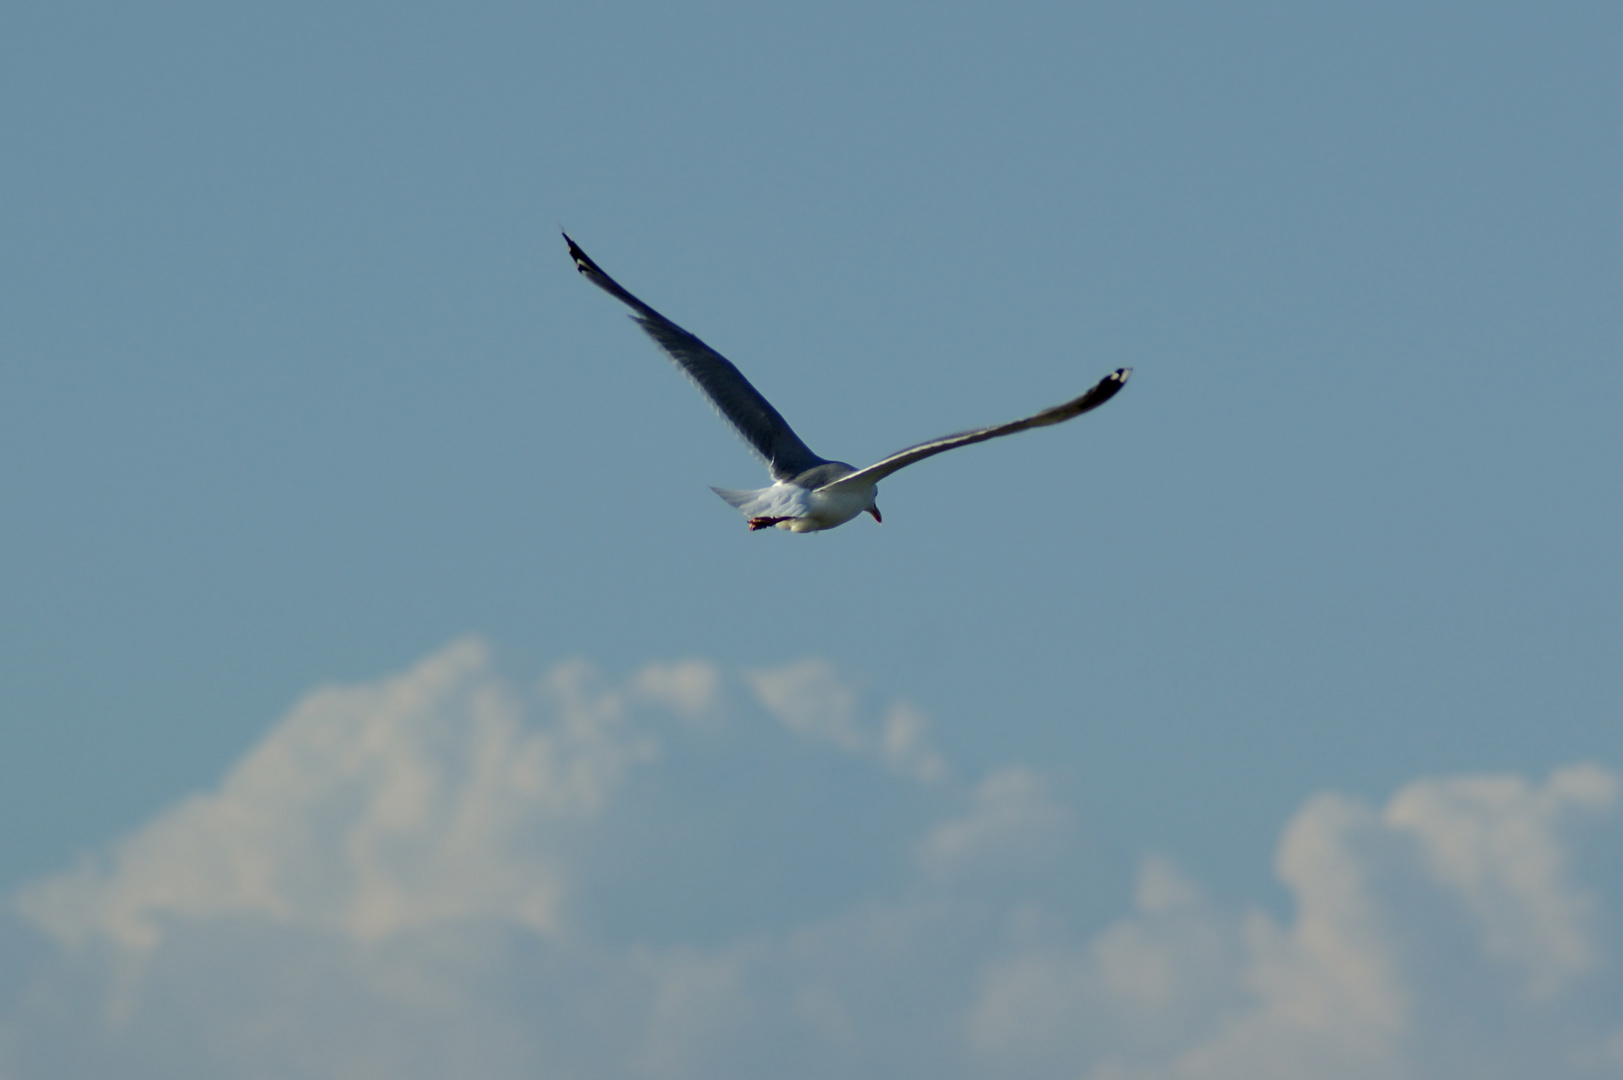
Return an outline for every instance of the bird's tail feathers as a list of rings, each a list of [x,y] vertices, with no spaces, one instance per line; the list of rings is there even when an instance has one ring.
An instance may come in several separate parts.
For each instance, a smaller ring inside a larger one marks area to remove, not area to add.
[[[713,491],[725,501],[735,508],[742,510],[749,503],[757,499],[763,493],[758,490],[741,490],[712,487]]]

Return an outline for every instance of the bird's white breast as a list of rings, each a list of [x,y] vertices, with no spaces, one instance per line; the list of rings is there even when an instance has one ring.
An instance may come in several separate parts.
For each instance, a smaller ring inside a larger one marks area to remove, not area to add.
[[[813,531],[835,527],[851,520],[863,512],[872,502],[874,495],[873,486],[868,486],[857,490],[811,491],[806,493],[805,516],[792,521],[780,523],[777,527],[799,532]]]

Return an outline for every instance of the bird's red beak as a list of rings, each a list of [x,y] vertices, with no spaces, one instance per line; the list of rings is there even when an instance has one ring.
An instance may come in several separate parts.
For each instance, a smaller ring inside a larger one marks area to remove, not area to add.
[[[872,515],[876,522],[882,523],[882,518],[877,506],[871,506],[866,509],[866,512]]]

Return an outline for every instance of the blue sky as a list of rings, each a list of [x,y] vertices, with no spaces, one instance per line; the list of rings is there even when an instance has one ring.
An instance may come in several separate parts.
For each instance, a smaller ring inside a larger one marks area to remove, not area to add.
[[[486,1035],[511,1051],[481,1073],[747,1075],[775,1045],[860,1075],[1228,1075],[1296,1046],[1317,1075],[1478,1075],[1513,1030],[1581,1076],[1623,1066],[1623,1012],[1593,1004],[1618,976],[1617,780],[1623,761],[1623,457],[1619,444],[1621,15],[1605,4],[1211,5],[280,5],[262,8],[22,4],[0,37],[7,143],[0,180],[0,555],[0,891],[0,1078],[71,1075],[135,1053],[155,1075],[218,1075],[222,1059],[343,1077],[391,1069],[382,1032],[419,1031],[440,1050]],[[706,486],[753,487],[764,471],[614,304],[573,272],[559,225],[626,286],[738,363],[819,454],[862,464],[915,441],[1057,404],[1118,365],[1136,372],[1117,400],[1073,424],[932,458],[882,484],[884,515],[817,536],[753,535]],[[575,745],[595,797],[554,778],[499,781],[457,762],[568,730],[586,699],[614,736]],[[300,1064],[238,1042],[331,956],[345,957],[323,1032]],[[1284,970],[1367,1004],[1357,1038],[1290,1019]],[[285,837],[365,835],[370,820],[394,820],[403,853],[369,879],[357,851]],[[429,675],[439,662],[506,703],[500,739]],[[621,1004],[529,1043],[523,1019],[582,992]],[[450,1000],[437,1027],[379,988],[393,962]],[[271,751],[299,740],[363,747],[352,765],[289,766]],[[1170,956],[1159,990],[1111,982],[1108,957]],[[267,873],[228,887],[199,869],[214,844]],[[174,1058],[165,1034],[211,1023],[220,1057]],[[1410,940],[1447,941],[1419,961],[1353,970],[1347,957],[1415,956]],[[1109,1031],[1072,1022],[1102,1000],[1129,1017]],[[659,1012],[663,1000],[707,1002],[726,1022]],[[394,801],[413,776],[457,798]],[[199,1014],[185,987],[240,985]],[[430,704],[391,712],[385,686]],[[255,985],[264,955],[290,959]]]

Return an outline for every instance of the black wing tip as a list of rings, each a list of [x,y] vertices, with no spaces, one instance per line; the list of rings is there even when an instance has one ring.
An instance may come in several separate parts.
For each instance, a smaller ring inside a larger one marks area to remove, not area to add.
[[[1130,366],[1117,369],[1102,379],[1079,400],[1080,411],[1085,412],[1104,404],[1117,394],[1124,387],[1133,370]]]
[[[576,265],[578,271],[586,275],[603,273],[571,237],[560,228],[560,233],[565,240],[570,254]]]

